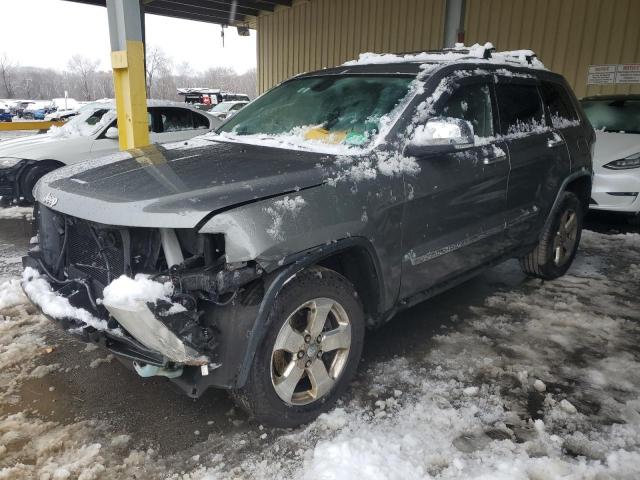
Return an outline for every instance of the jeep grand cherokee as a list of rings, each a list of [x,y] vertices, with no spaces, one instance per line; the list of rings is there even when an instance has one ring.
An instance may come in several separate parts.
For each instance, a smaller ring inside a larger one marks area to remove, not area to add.
[[[228,389],[241,406],[261,422],[287,427],[311,420],[334,404],[354,375],[361,354],[365,327],[380,325],[399,312],[499,262],[516,256],[527,274],[549,280],[565,274],[575,256],[590,195],[594,133],[564,78],[545,69],[531,52],[493,53],[476,45],[472,49],[401,56],[369,54],[339,67],[300,75],[277,86],[239,112],[215,132],[188,142],[137,149],[52,172],[37,184],[39,242],[24,259],[23,289],[44,313],[87,341],[100,343],[143,376],[164,375],[195,398],[209,387]]]

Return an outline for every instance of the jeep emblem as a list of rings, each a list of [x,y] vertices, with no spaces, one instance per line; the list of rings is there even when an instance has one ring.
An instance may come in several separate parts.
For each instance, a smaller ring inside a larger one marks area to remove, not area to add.
[[[58,198],[50,193],[46,193],[48,194],[42,199],[41,203],[49,207],[51,207],[55,206],[58,200]]]

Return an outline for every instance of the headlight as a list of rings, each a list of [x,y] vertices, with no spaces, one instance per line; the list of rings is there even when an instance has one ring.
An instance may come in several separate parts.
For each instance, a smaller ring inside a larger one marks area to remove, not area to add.
[[[6,157],[4,158],[0,158],[0,168],[9,168],[14,166],[20,162],[22,161],[22,159],[16,158],[10,158]]]
[[[622,159],[616,160],[608,163],[604,165],[604,168],[612,169],[617,170],[639,168],[640,166],[640,152]]]

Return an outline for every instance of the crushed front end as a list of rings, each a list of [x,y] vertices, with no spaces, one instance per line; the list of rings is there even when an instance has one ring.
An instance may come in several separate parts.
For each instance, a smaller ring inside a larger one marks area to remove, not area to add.
[[[230,338],[246,339],[260,300],[262,269],[252,262],[233,265],[225,263],[224,236],[214,234],[203,235],[187,229],[138,228],[104,225],[63,214],[38,203],[36,218],[38,233],[37,242],[24,259],[23,288],[33,303],[47,316],[83,340],[100,344],[131,366],[142,376],[160,375],[170,378],[191,396],[199,396],[209,386],[233,388],[241,360]],[[154,298],[143,295],[129,295],[141,282],[163,289],[166,293]]]

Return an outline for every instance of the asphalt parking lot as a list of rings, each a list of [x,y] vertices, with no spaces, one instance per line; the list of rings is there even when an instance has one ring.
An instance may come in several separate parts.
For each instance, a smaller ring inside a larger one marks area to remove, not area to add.
[[[498,471],[507,464],[516,479],[516,473],[578,471],[607,473],[612,478],[632,478],[640,469],[640,379],[639,369],[640,311],[640,233],[619,219],[604,215],[590,215],[578,258],[567,277],[546,283],[524,277],[516,261],[507,262],[458,287],[399,315],[383,328],[369,333],[358,379],[338,408],[309,426],[290,431],[262,428],[236,409],[223,391],[210,391],[197,401],[187,398],[163,379],[143,379],[101,350],[87,347],[36,314],[26,301],[15,301],[0,313],[0,478],[228,478],[317,478],[354,467],[354,457],[360,458],[360,468],[381,469],[381,478],[456,478],[464,472]],[[20,277],[20,257],[27,247],[32,229],[23,209],[13,209],[0,222],[0,282]]]

